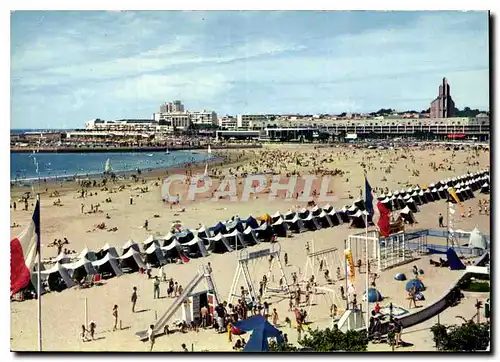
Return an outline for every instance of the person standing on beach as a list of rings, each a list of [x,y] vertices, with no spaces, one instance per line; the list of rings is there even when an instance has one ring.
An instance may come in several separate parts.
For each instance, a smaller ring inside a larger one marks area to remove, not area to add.
[[[201,327],[205,329],[207,327],[208,323],[207,319],[208,315],[208,309],[205,305],[201,308],[200,312],[201,316]]]
[[[114,305],[113,310],[112,316],[113,314],[114,322],[113,331],[115,331],[117,330],[118,318],[118,306],[116,305]]]
[[[440,212],[438,220],[439,224],[439,227],[444,227],[443,220],[444,219],[441,213]]]
[[[133,205],[133,198],[131,194],[130,199],[130,205]]]
[[[133,292],[131,297],[132,307],[132,312],[135,313],[135,308],[137,300],[137,287],[134,286],[133,288]]]
[[[273,311],[272,316],[273,324],[276,328],[278,326],[278,322],[279,318],[276,308],[274,308]]]
[[[84,205],[85,207],[84,203],[81,203],[81,212],[83,215],[84,211]]]
[[[284,258],[285,266],[289,265],[288,264],[288,254],[286,253],[284,254]]]
[[[402,342],[401,339],[402,328],[403,328],[400,320],[396,318],[394,318],[394,322],[395,330],[394,328],[395,336],[396,348],[398,348]]]
[[[155,342],[154,329],[154,325],[152,324],[147,331],[147,334],[148,340],[150,344],[150,353],[152,350]]]
[[[416,301],[416,289],[417,288],[413,287],[409,290],[408,295],[409,305],[409,309],[411,309],[411,306],[413,302],[414,308],[417,308]]]
[[[415,265],[414,264],[412,271],[413,274],[415,279],[418,279],[419,273],[418,267]]]
[[[159,299],[160,291],[160,281],[157,275],[154,279],[153,283],[154,287],[154,299]]]
[[[17,205],[15,201],[13,203],[13,207],[14,211],[16,211]]]
[[[90,324],[89,332],[90,334],[91,340],[94,340],[94,338],[96,327],[96,323],[93,321],[91,321]]]
[[[86,342],[90,340],[87,337],[87,331],[84,324],[83,326],[82,324],[82,331],[80,335],[82,342]]]

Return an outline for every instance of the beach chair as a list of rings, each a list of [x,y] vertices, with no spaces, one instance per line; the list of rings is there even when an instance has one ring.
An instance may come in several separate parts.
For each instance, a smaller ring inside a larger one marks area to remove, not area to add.
[[[100,274],[95,274],[93,277],[93,283],[96,285],[103,285],[102,279],[102,275]]]
[[[84,280],[80,285],[80,288],[84,289],[85,288],[89,288],[93,286],[93,276],[91,275],[87,275]]]

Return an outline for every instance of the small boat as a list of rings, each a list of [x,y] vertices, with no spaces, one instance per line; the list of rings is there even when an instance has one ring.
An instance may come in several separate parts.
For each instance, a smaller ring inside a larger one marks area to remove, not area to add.
[[[105,165],[105,169],[104,173],[110,173],[112,170],[110,163],[110,159],[108,158],[106,161]]]
[[[167,147],[165,154],[169,154],[170,153]]]
[[[208,154],[209,154],[213,153],[212,152],[209,144],[208,147],[208,152],[207,150]]]
[[[147,154],[147,156],[152,157],[154,155],[152,154]]]

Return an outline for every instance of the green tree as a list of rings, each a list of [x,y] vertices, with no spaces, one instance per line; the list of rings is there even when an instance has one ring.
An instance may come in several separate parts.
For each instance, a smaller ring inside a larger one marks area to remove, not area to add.
[[[278,343],[274,341],[271,341],[269,344],[269,351],[272,352],[294,352],[298,350],[298,348],[293,345],[289,343]]]
[[[361,352],[367,350],[368,340],[365,330],[361,332],[353,330],[344,333],[337,329],[332,329],[328,328],[324,330],[309,330],[307,335],[305,335],[303,339],[299,341],[299,344],[305,348],[318,352],[344,351],[353,352]]]
[[[436,347],[439,351],[449,351],[453,352],[464,351],[477,351],[486,350],[490,342],[490,325],[486,323],[477,324],[471,320],[459,326],[455,325],[450,327],[438,324],[434,325],[431,330]]]

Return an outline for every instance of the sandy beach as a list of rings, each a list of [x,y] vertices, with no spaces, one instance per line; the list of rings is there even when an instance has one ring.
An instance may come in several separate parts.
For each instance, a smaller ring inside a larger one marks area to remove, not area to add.
[[[325,174],[337,170],[328,185],[329,194],[338,200],[328,202],[337,209],[351,204],[360,196],[364,198],[364,165],[375,196],[381,194],[380,189],[399,190],[417,185],[424,186],[437,181],[490,167],[490,155],[488,151],[447,150],[442,146],[422,146],[395,150],[361,149],[345,146],[323,147],[278,144],[250,150],[216,150],[216,154],[228,161],[210,166],[209,173],[214,181],[211,190],[197,195],[194,201],[186,200],[189,183],[176,183],[170,193],[181,195],[180,204],[171,206],[162,201],[162,180],[167,174],[163,169],[144,175],[144,181],[138,182],[127,180],[108,185],[108,192],[98,187],[87,189],[93,195],[82,199],[76,183],[48,185],[41,196],[41,228],[42,256],[44,260],[57,257],[57,248],[47,246],[55,239],[67,238],[70,243],[67,247],[78,254],[84,247],[97,252],[106,242],[120,251],[129,238],[141,244],[149,235],[167,235],[173,220],[181,220],[183,226],[193,229],[200,224],[210,227],[235,215],[244,218],[303,208],[308,203],[294,198],[285,200],[283,191],[273,201],[265,191],[251,196],[248,201],[232,201],[228,198],[213,200],[211,195],[223,176],[233,174],[237,177],[237,196],[244,192],[243,175],[273,170],[283,184],[294,174]],[[153,282],[137,272],[106,280],[104,285],[85,289],[76,288],[45,294],[42,299],[43,350],[51,351],[148,351],[149,345],[138,340],[134,332],[146,329],[174,300],[166,297],[167,284],[162,283],[160,289],[161,299],[153,299]],[[417,265],[424,270],[423,280],[426,286],[424,306],[438,299],[458,277],[459,271],[429,267],[429,256],[412,263],[397,267],[381,274],[376,286],[386,298],[382,305],[390,302],[408,309],[404,284],[393,279],[398,271],[410,276],[412,266]],[[350,229],[345,225],[295,235],[289,238],[279,238],[282,256],[287,253],[289,262],[284,271],[290,281],[292,272],[302,272],[306,263],[306,243],[314,242],[315,250],[337,247],[341,256],[347,236],[364,229]],[[237,263],[238,252],[213,254],[205,258],[193,259],[187,264],[169,264],[165,266],[166,275],[184,286],[193,278],[201,264],[211,263],[215,282],[222,300],[227,298]],[[217,334],[213,329],[176,333],[158,338],[153,351],[180,351],[182,342],[196,351],[231,351],[236,338],[229,344],[226,334]],[[37,349],[37,301],[11,302],[11,350],[28,351]],[[477,200],[490,198],[475,191],[475,198],[464,202],[465,209],[472,208],[472,216],[456,219],[457,228],[470,231],[476,227],[484,234],[490,235],[490,216],[478,215]],[[402,338],[414,344],[406,350],[426,351],[434,350],[430,328],[436,320],[405,330]],[[418,224],[406,230],[438,228],[438,214],[446,215],[446,203],[442,201],[421,206],[415,216]],[[311,308],[309,319],[311,328],[325,328],[331,325],[329,314],[332,297],[317,295],[317,304]],[[293,313],[288,311],[288,299],[282,296],[269,297],[271,308],[277,308],[281,329],[294,344],[297,340],[297,331],[284,325],[285,316],[293,319]],[[470,318],[474,313],[475,296],[467,296],[459,305],[443,313],[441,323],[460,323],[453,316],[460,315]],[[85,323],[84,311],[85,298],[88,302],[90,320],[97,321],[96,341],[83,343],[79,336],[81,325]],[[11,238],[17,236],[29,222],[33,210],[23,211],[20,201],[15,212],[11,207],[11,224],[21,225],[11,229]],[[260,279],[268,270],[268,260],[262,260],[251,267],[254,280]],[[119,318],[122,322],[122,330],[113,331],[112,307],[116,304],[119,308]],[[132,313],[130,299],[134,285],[138,290],[137,309],[144,312]],[[359,296],[364,290],[364,273],[355,281]],[[25,189],[12,189],[11,199],[17,201]],[[90,205],[101,204],[97,213],[81,213],[82,202],[85,212],[90,211]],[[429,237],[428,243],[443,244],[447,240]],[[269,244],[263,243],[249,248],[255,250],[269,248]],[[191,169],[192,174],[203,174],[204,166]],[[298,181],[296,192],[300,193],[304,186],[304,181]],[[320,179],[313,183],[312,190],[320,190]],[[380,345],[370,345],[368,350],[384,350]],[[96,229],[95,224],[106,223],[106,230]],[[171,170],[167,173],[185,174],[185,170]],[[346,302],[338,300],[336,304],[343,310]],[[55,190],[59,190],[59,197],[48,197]],[[148,231],[143,228],[144,220],[148,220]],[[443,167],[436,171],[430,163]],[[52,205],[59,198],[62,206]],[[319,205],[326,204],[311,196]],[[338,289],[343,283],[337,282],[334,287]],[[147,193],[139,190],[147,186]],[[116,232],[107,231],[115,226]]]

